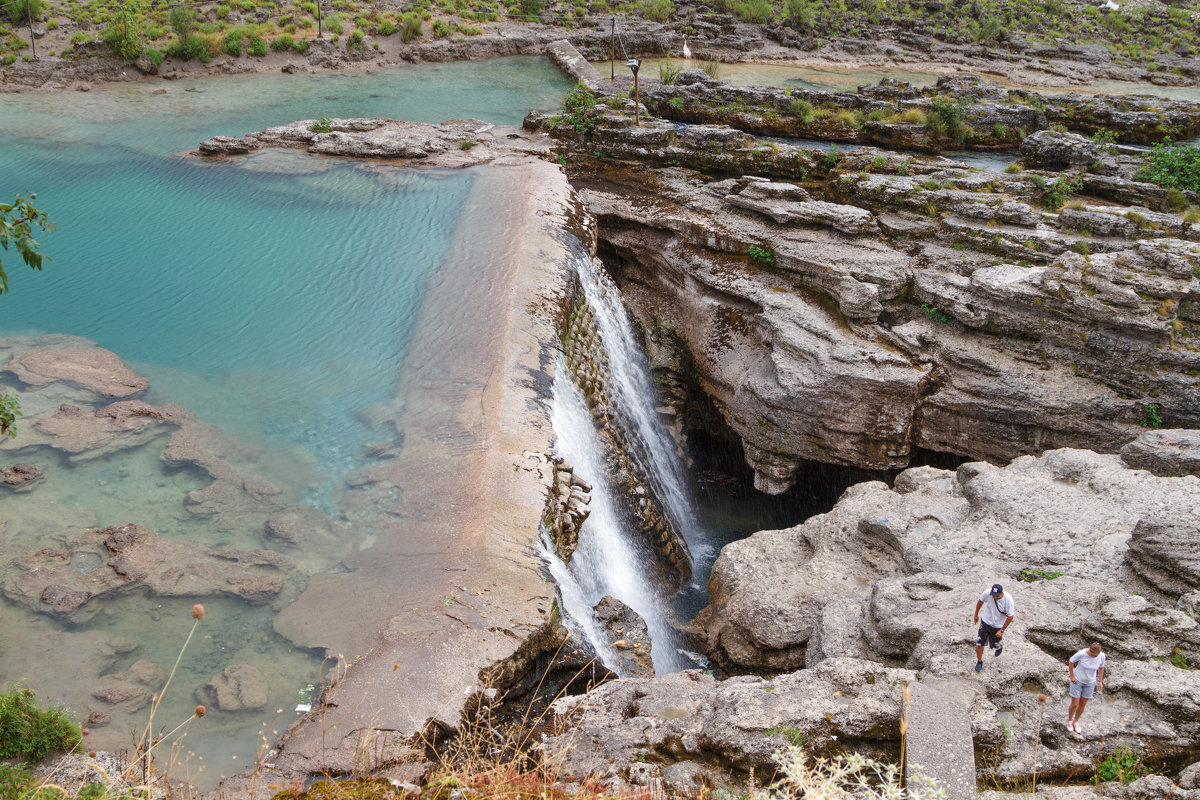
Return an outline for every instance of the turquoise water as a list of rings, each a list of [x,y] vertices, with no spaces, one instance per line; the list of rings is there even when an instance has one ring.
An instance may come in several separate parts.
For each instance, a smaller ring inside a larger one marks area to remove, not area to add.
[[[553,108],[569,84],[545,59],[511,58],[482,63],[455,63],[348,76],[241,76],[208,81],[144,82],[101,87],[89,93],[7,96],[0,103],[0,192],[38,192],[38,205],[49,213],[58,230],[41,238],[51,261],[39,275],[8,259],[12,293],[0,305],[0,332],[56,332],[84,336],[114,351],[152,378],[150,401],[164,400],[172,383],[189,395],[214,389],[201,405],[173,398],[214,423],[309,446],[323,459],[343,461],[371,436],[353,418],[357,410],[390,397],[424,282],[443,251],[471,182],[470,172],[386,171],[290,152],[267,152],[235,166],[172,156],[213,135],[243,133],[308,117],[388,116],[420,121],[473,117],[497,124],[516,124],[530,108]]]
[[[317,509],[347,526],[329,550],[287,551],[300,568],[290,596],[314,570],[335,569],[343,553],[369,540],[374,531],[338,514],[342,479],[366,463],[366,447],[398,438],[392,421],[406,400],[395,395],[409,341],[476,181],[478,171],[405,170],[273,150],[228,163],[176,156],[214,134],[236,135],[301,118],[387,116],[423,121],[470,117],[497,124],[517,124],[530,108],[555,108],[569,84],[544,58],[512,58],[483,63],[431,65],[349,76],[258,75],[189,81],[148,81],[53,95],[0,95],[0,197],[33,191],[58,230],[39,236],[50,261],[36,274],[6,252],[11,293],[0,298],[0,337],[24,338],[50,333],[81,335],[114,352],[150,382],[149,403],[178,402],[221,432],[227,464],[281,488],[287,503]],[[32,461],[47,470],[43,484],[28,494],[0,494],[0,579],[9,559],[33,547],[64,546],[82,529],[131,522],[203,548],[280,546],[262,539],[264,514],[210,518],[190,513],[182,498],[210,481],[196,470],[168,470],[159,459],[165,439],[78,464],[46,448],[23,446],[20,436],[0,453],[0,463]],[[257,664],[269,681],[268,703],[261,712],[211,712],[188,731],[184,771],[203,789],[244,766],[293,719],[298,688],[320,681],[331,665],[295,648],[273,632],[274,608],[215,599],[159,714],[170,727],[191,713],[194,689],[228,664]],[[0,686],[18,679],[82,717],[103,705],[90,695],[97,678],[145,658],[168,670],[187,631],[191,600],[124,594],[89,621],[68,627],[0,598]],[[90,747],[128,751],[145,714],[112,709],[112,724],[93,727]],[[103,656],[101,639],[117,636],[139,643],[135,652]],[[28,412],[55,407],[4,375],[0,384],[20,389]],[[20,423],[30,442],[33,413]]]

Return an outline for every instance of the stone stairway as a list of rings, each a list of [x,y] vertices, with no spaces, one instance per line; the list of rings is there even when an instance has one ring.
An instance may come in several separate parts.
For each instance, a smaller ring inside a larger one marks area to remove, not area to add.
[[[966,690],[954,679],[940,677],[926,677],[912,685],[906,736],[905,779],[907,784],[913,772],[913,765],[919,765],[921,773],[930,777],[944,790],[947,800],[973,800],[977,797],[974,751],[969,719]]]

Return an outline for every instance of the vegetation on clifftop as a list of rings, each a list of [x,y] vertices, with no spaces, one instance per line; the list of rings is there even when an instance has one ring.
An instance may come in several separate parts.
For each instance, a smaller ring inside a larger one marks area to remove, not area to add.
[[[38,53],[71,57],[79,44],[103,40],[117,56],[130,60],[147,51],[174,48],[178,58],[200,58],[200,43],[208,55],[266,55],[263,46],[244,50],[229,43],[257,36],[267,48],[285,34],[294,42],[307,42],[317,37],[319,12],[324,39],[346,50],[380,48],[425,38],[461,39],[481,33],[480,22],[540,22],[569,29],[581,26],[586,18],[619,15],[667,24],[703,42],[702,32],[692,25],[727,15],[766,27],[765,36],[809,50],[840,38],[886,39],[917,35],[949,43],[1003,48],[1021,56],[1065,57],[1063,53],[1039,49],[1086,45],[1107,49],[1116,60],[1140,65],[1150,71],[1172,71],[1169,60],[1175,56],[1190,57],[1200,45],[1194,12],[1182,7],[1154,5],[1109,9],[1074,0],[976,0],[965,6],[940,2],[861,0],[720,0],[704,6],[666,0],[410,0],[369,4],[363,0],[326,0],[319,9],[314,0],[215,0],[195,6],[197,26],[190,43],[173,35],[169,6],[134,0],[29,0],[34,26],[62,33],[44,38]],[[0,53],[10,65],[18,56],[30,57],[30,44],[18,28],[26,22],[26,0],[0,0]]]

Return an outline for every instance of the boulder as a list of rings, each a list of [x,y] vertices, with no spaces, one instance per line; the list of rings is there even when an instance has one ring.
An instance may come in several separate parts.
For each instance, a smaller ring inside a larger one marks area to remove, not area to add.
[[[1027,136],[1021,143],[1020,152],[1027,166],[1057,169],[1074,166],[1087,166],[1099,159],[1100,153],[1099,145],[1081,135],[1050,130],[1041,130]]]
[[[197,701],[211,708],[223,711],[255,710],[264,707],[267,702],[269,687],[268,681],[261,671],[247,663],[227,667],[215,675],[204,685],[195,691]]]
[[[774,771],[773,753],[789,744],[802,744],[806,753],[817,757],[834,753],[847,746],[869,754],[891,753],[898,736],[904,684],[915,679],[915,672],[849,659],[832,659],[815,668],[770,679],[749,676],[720,681],[695,669],[654,678],[624,679],[603,685],[585,695],[563,698],[553,703],[551,724],[558,734],[547,736],[539,748],[550,763],[557,764],[560,780],[594,779],[616,794],[632,786],[645,786],[663,778],[683,787],[704,776],[769,775]]]
[[[618,673],[625,677],[645,677],[655,675],[651,654],[652,646],[646,623],[634,610],[612,596],[605,596],[594,608],[599,623],[608,636],[610,648],[616,659]]]
[[[1200,431],[1187,429],[1167,429],[1163,430],[1148,430],[1122,448],[1120,454],[1123,461],[1132,467],[1147,470],[1157,475],[1166,476],[1200,475]]]

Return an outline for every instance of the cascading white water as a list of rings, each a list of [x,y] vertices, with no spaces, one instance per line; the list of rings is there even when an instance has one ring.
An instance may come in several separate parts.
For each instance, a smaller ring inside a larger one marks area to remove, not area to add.
[[[610,369],[608,389],[647,447],[645,467],[649,472],[652,488],[671,517],[676,529],[695,556],[703,553],[708,546],[699,527],[693,502],[674,443],[657,415],[656,393],[651,382],[648,362],[634,335],[633,327],[616,286],[604,272],[599,260],[577,256],[575,264],[580,283],[602,338]]]
[[[552,422],[556,435],[558,453],[573,464],[575,473],[592,485],[590,515],[584,523],[569,567],[565,565],[547,548],[544,554],[559,585],[564,609],[576,628],[594,647],[606,666],[615,670],[616,662],[608,639],[602,632],[592,609],[606,595],[614,597],[638,613],[646,623],[652,643],[652,657],[656,672],[670,672],[694,665],[677,652],[677,634],[669,623],[666,609],[645,568],[656,556],[647,549],[635,532],[628,530],[616,505],[613,490],[606,476],[604,460],[590,412],[560,359],[555,375]]]

